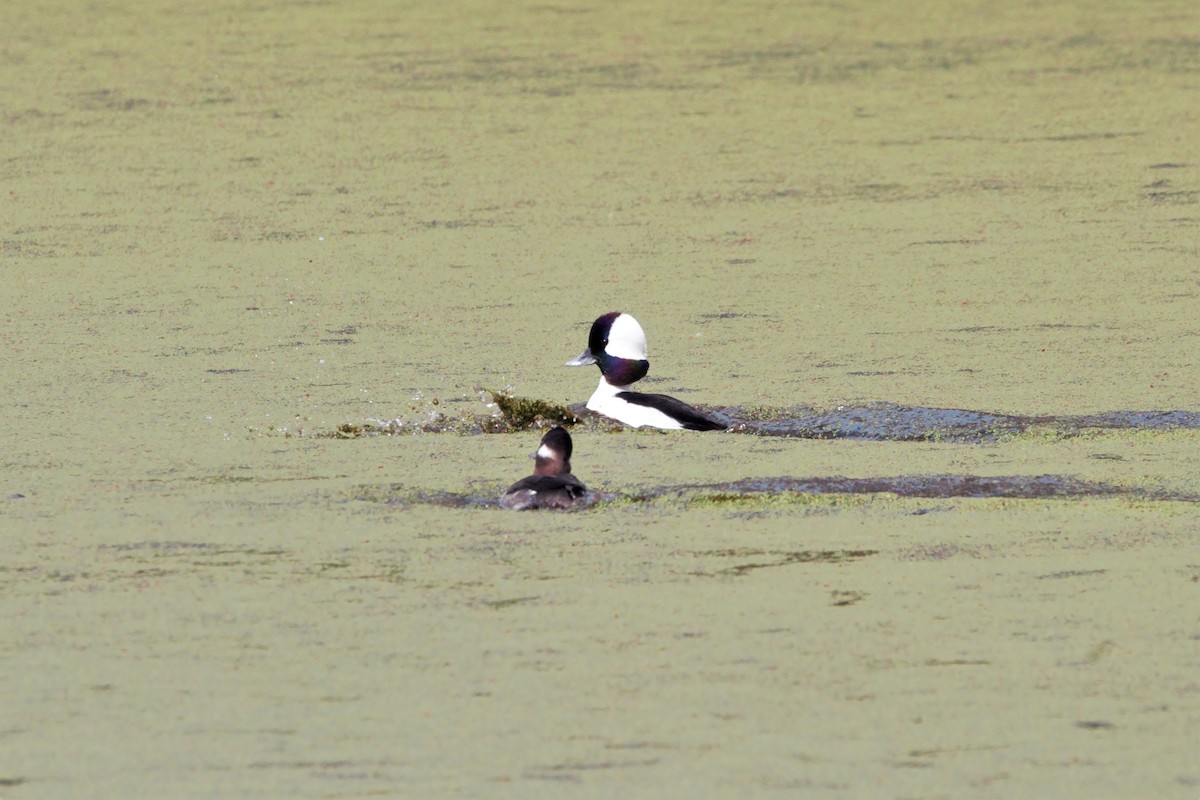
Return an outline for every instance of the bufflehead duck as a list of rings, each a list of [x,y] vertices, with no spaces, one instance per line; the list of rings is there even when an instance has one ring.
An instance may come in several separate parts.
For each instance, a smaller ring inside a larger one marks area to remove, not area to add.
[[[534,474],[519,481],[511,486],[499,500],[502,507],[514,510],[545,508],[568,508],[582,501],[587,491],[586,486],[571,474],[570,458],[572,451],[572,441],[568,432],[559,425],[544,434],[538,449],[532,456],[536,459]]]
[[[647,426],[672,430],[726,430],[728,425],[671,396],[630,391],[629,386],[646,375],[649,367],[645,334],[639,323],[630,314],[611,312],[597,318],[591,327],[587,349],[576,358],[566,362],[566,366],[598,365],[602,375],[599,385],[585,406],[591,410],[634,427]]]

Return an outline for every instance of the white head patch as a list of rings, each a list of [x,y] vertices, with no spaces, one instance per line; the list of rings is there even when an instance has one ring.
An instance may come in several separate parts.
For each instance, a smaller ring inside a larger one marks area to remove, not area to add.
[[[619,358],[633,360],[647,360],[647,346],[645,334],[637,320],[628,314],[621,313],[613,322],[610,328],[608,340],[605,350],[609,355]]]

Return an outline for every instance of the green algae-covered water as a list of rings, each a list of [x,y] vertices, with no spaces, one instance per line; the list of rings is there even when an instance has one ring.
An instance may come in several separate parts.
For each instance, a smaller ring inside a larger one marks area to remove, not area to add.
[[[1200,21],[1193,3],[670,4],[64,4],[9,9],[0,39],[0,189],[3,425],[0,796],[166,796],[1195,796],[1200,786],[1200,571],[1198,305]],[[759,429],[706,435],[576,426],[574,472],[603,498],[573,513],[504,513],[490,501],[529,469],[539,430],[499,433],[482,387],[564,406],[587,400],[598,374],[560,366],[582,349],[593,317],[618,308],[638,316],[650,339],[648,389],[750,419]]]

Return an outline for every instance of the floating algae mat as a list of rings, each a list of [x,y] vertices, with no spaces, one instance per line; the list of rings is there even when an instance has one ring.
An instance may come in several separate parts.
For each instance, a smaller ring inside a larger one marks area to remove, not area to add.
[[[412,406],[414,416],[393,418],[389,420],[367,420],[357,423],[342,423],[332,432],[316,433],[317,437],[354,439],[362,436],[455,433],[466,434],[505,433],[559,425],[571,426],[580,423],[580,418],[573,408],[541,400],[516,396],[507,391],[478,389],[479,397],[494,411],[490,414],[475,414],[468,412],[447,415],[438,399],[432,399],[423,407]],[[464,397],[456,401],[461,403],[468,398]],[[490,396],[490,402],[484,400],[485,396]]]

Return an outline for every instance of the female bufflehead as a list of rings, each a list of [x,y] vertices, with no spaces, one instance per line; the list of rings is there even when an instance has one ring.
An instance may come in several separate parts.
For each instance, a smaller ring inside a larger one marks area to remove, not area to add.
[[[646,375],[649,367],[645,334],[638,322],[630,315],[619,312],[610,312],[596,319],[590,330],[588,348],[576,358],[566,362],[566,366],[598,365],[602,375],[599,385],[585,406],[591,410],[634,427],[646,426],[674,430],[682,429],[703,431],[728,429],[728,425],[670,396],[629,391],[628,386]]]
[[[499,500],[502,507],[514,510],[545,508],[568,508],[582,501],[587,491],[586,486],[571,474],[570,458],[572,451],[572,440],[567,431],[559,425],[545,434],[538,449],[532,456],[536,459],[534,474],[512,485]]]

